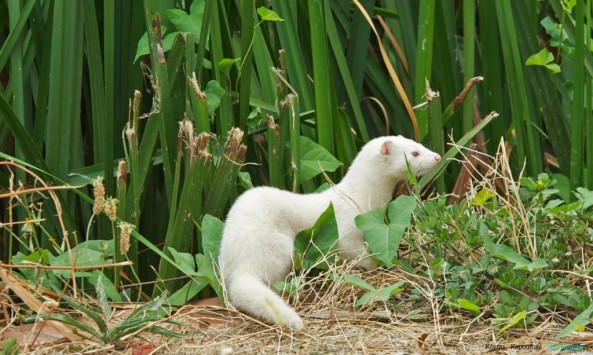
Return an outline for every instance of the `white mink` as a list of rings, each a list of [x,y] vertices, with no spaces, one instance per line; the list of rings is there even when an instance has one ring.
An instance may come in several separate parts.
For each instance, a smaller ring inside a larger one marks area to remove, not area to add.
[[[348,260],[358,259],[357,267],[369,270],[376,268],[377,264],[367,252],[361,231],[356,228],[354,220],[356,216],[376,208],[384,208],[391,199],[395,185],[407,177],[406,159],[415,175],[422,175],[439,162],[441,157],[415,141],[399,136],[387,136],[371,140],[361,149],[341,182],[321,193],[298,194],[269,187],[259,187],[247,191],[240,196],[229,211],[223,231],[219,261],[222,278],[225,284],[229,303],[238,309],[269,322],[297,329],[304,328],[303,319],[269,286],[278,281],[284,280],[293,267],[294,239],[297,233],[313,226],[323,211],[333,202],[339,235],[338,252],[341,257]]]

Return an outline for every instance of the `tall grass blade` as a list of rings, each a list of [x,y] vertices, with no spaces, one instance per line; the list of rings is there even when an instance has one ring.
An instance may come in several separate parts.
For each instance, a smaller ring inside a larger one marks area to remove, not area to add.
[[[158,113],[160,124],[160,145],[162,152],[164,177],[169,206],[172,198],[173,172],[175,164],[176,148],[176,126],[178,121],[175,117],[171,101],[168,95],[170,91],[169,81],[166,58],[163,49],[161,26],[161,15],[153,7],[154,4],[148,0],[145,0],[145,17],[148,35],[153,75],[153,84],[156,95],[153,103],[155,109]]]
[[[37,0],[28,0],[20,10],[19,8],[18,19],[13,25],[12,23],[10,31],[3,44],[0,48],[0,68],[4,68],[12,54],[15,46],[20,46],[19,42],[22,38],[23,33],[26,24]],[[18,1],[9,1],[10,7],[12,8],[14,3],[15,4],[21,3]]]
[[[573,70],[573,98],[571,110],[571,135],[571,146],[570,173],[571,187],[574,188],[582,186],[583,175],[584,131],[584,96],[585,90],[583,73],[579,70]],[[575,19],[575,33],[574,69],[585,67],[584,50],[584,40],[585,18],[584,9],[585,5],[584,1],[577,1],[575,8],[576,12]],[[587,37],[591,37],[589,32]]]
[[[462,79],[458,73],[460,64],[457,53],[458,49],[457,42],[457,32],[455,20],[455,10],[454,3],[445,1],[445,2],[440,1],[435,8],[435,17],[433,66],[431,86],[440,93],[441,103],[448,103],[453,101],[461,89]],[[463,132],[461,120],[456,120],[447,126],[449,130],[453,128],[454,132]],[[432,125],[429,121],[429,127]]]
[[[368,142],[369,136],[363,114],[359,103],[360,91],[354,82],[354,76],[362,77],[364,70],[353,70],[347,66],[347,60],[348,58],[357,63],[361,62],[359,58],[366,58],[367,50],[366,48],[362,50],[363,57],[360,53],[356,55],[352,55],[346,58],[342,47],[336,25],[332,16],[326,16],[326,27],[328,39],[339,73],[338,77],[342,79],[344,90],[351,110],[354,116],[354,121],[350,126],[356,127],[361,139]],[[368,40],[369,28],[365,22],[366,28],[367,38],[364,43],[368,48]],[[355,48],[349,50],[354,50],[359,47],[355,44]],[[360,16],[357,12],[354,16]],[[329,13],[328,8],[325,13]],[[361,68],[365,66],[361,64]],[[355,80],[362,80],[358,78]]]
[[[116,13],[115,12],[116,0],[106,0],[103,4],[104,19],[105,23],[103,37],[103,50],[105,59],[104,78],[104,94],[105,99],[104,103],[105,115],[102,117],[96,117],[95,122],[99,125],[97,134],[103,143],[98,145],[103,147],[100,161],[104,162],[105,170],[105,180],[106,190],[109,194],[114,192],[115,184],[112,173],[114,169],[113,161],[114,157],[114,139],[113,134],[114,128],[115,102],[115,63],[116,59],[115,48],[115,31],[116,27],[115,22]],[[107,227],[104,223],[100,225],[100,231],[104,231]]]
[[[188,75],[195,71],[197,75],[198,80],[202,80],[205,79],[202,74],[202,71],[204,63],[205,53],[208,41],[209,32],[211,16],[208,16],[208,14],[212,14],[212,10],[213,4],[217,0],[205,0],[204,11],[204,16],[202,17],[202,21],[200,29],[200,36],[197,50],[196,59],[196,64],[195,69],[190,67],[187,71]]]
[[[533,118],[528,95],[523,67],[523,61],[520,56],[516,35],[516,28],[510,1],[505,0],[495,2],[497,12],[496,14],[498,21],[507,81],[513,122],[513,126],[516,131],[515,148],[517,152],[517,161],[520,166],[525,160],[527,164],[527,173],[534,176],[543,170],[543,154],[541,147],[539,133],[533,125]]]
[[[0,96],[0,117],[5,125],[6,125],[14,137],[17,147],[19,147],[24,156],[24,160],[45,171],[49,170],[37,146],[23,125],[19,120],[15,113],[6,99],[1,93]]]
[[[395,71],[381,42],[381,39],[368,14],[360,4],[358,0],[352,0],[371,27],[377,39],[382,58],[389,74],[391,79],[392,80],[401,99],[407,112],[414,131],[414,138],[419,141],[420,138],[420,133],[417,120],[413,108],[399,78]]]
[[[421,0],[419,4],[418,26],[418,30],[416,50],[416,63],[414,99],[416,103],[422,103],[425,92],[425,81],[431,81],[433,54],[434,32],[435,14],[436,0]],[[428,121],[428,112],[425,110],[420,110],[415,112],[418,123],[419,133],[419,140],[422,140],[428,133],[429,124]]]
[[[315,104],[313,96],[310,90],[307,75],[308,71],[305,60],[303,46],[298,34],[297,2],[278,0],[272,0],[271,3],[278,13],[285,21],[276,24],[280,46],[285,51],[284,58],[288,79],[292,86],[296,91],[304,111],[313,109]]]
[[[114,158],[107,155],[105,132],[107,128],[105,122],[109,119],[106,114],[106,94],[107,94],[105,85],[103,69],[103,59],[101,55],[101,46],[95,3],[90,1],[84,1],[81,3],[85,24],[85,40],[89,73],[89,79],[91,110],[92,114],[93,154],[93,159],[95,164]],[[110,168],[113,169],[113,165],[111,164]],[[110,84],[114,84],[111,79]],[[106,178],[110,176],[106,174]]]
[[[352,77],[352,85],[358,98],[362,96],[362,89],[365,71],[359,69],[365,67],[368,54],[370,34],[370,28],[362,15],[358,12],[354,12],[352,15],[351,22],[349,29],[350,38],[349,38],[347,55],[346,59],[348,64],[349,71]],[[362,0],[361,4],[368,14],[373,14],[373,0]]]
[[[586,152],[585,154],[586,158],[584,163],[586,176],[584,180],[585,181],[584,185],[590,189],[593,189],[593,112],[593,77],[589,74],[585,79],[585,87],[586,85],[585,93],[586,97],[585,108],[585,123],[584,132],[589,132],[589,134],[585,134],[584,141]],[[591,33],[593,29],[593,1],[587,0],[585,9],[586,17],[586,33]],[[588,35],[586,44],[586,48],[590,48],[593,44],[593,39]]]
[[[290,139],[291,169],[293,178],[292,191],[297,192],[301,182],[299,176],[301,169],[301,163],[300,132],[299,106],[298,97],[292,94],[288,94],[283,102],[281,102],[281,117],[288,120],[289,123]]]
[[[475,40],[476,36],[475,25],[476,0],[464,0],[463,3],[463,81],[466,82],[475,76],[474,72],[475,64]],[[463,106],[463,131],[465,132],[473,127],[473,101],[473,95],[464,101]]]
[[[255,1],[251,0],[243,0],[240,6],[242,26],[241,27],[241,61],[239,77],[239,128],[245,131],[247,130],[247,120],[249,113],[249,98],[251,95],[251,80],[253,53],[252,44],[254,40],[254,11]]]
[[[568,130],[568,120],[565,112],[562,107],[557,83],[559,79],[557,74],[552,74],[549,70],[542,66],[526,66],[525,71],[526,77],[529,81],[533,94],[532,99],[536,101],[539,108],[538,113],[540,113],[547,129],[548,140],[552,146],[561,171],[567,174],[569,173],[570,157],[570,142]],[[541,50],[541,45],[536,35],[532,32],[533,26],[530,21],[517,21],[517,39],[522,53],[522,57],[527,57]],[[520,1],[518,2],[513,2],[514,12],[521,18],[528,18],[530,13],[529,3]],[[485,76],[485,82],[489,82],[490,89],[494,85],[499,86],[499,83],[492,83],[496,80],[490,80]],[[495,97],[495,101],[499,102],[503,102],[502,98]],[[494,77],[494,73],[490,75]],[[502,132],[497,134],[502,135]]]
[[[272,116],[268,116],[268,129],[266,133],[267,137],[268,149],[267,156],[269,184],[272,186],[279,188],[285,188],[284,183],[282,167],[283,167],[284,147],[282,143],[282,129],[278,123],[274,120]]]
[[[254,35],[253,54],[256,68],[258,76],[253,78],[253,80],[257,80],[257,84],[259,94],[264,101],[273,105],[276,101],[277,96],[276,91],[276,81],[271,68],[275,65],[272,59],[271,49],[269,49],[262,31],[262,27],[260,26],[255,29]],[[250,100],[255,96],[252,94],[249,99]]]
[[[80,121],[71,119],[77,117],[80,110],[81,87],[82,83],[83,33],[80,29],[83,28],[81,8],[81,3],[75,2],[71,4],[56,2],[53,9],[54,22],[52,31],[53,37],[50,61],[48,111],[46,125],[45,157],[50,171],[61,179],[65,179],[69,171],[73,166],[73,154],[76,147],[73,143],[72,137],[80,137]],[[71,137],[66,140],[62,137]],[[63,65],[68,62],[68,66]]]
[[[313,67],[313,72],[316,118],[316,127],[317,139],[320,145],[324,146],[330,153],[334,153],[334,137],[333,132],[335,99],[332,95],[333,91],[328,58],[327,40],[326,33],[325,16],[331,16],[331,13],[326,13],[325,4],[327,0],[311,0],[307,2],[311,37],[311,51]]]
[[[215,78],[225,90],[227,93],[231,91],[232,85],[229,81],[230,78],[221,67],[221,62],[225,57],[225,48],[222,46],[231,42],[231,38],[222,38],[225,31],[225,16],[223,4],[220,2],[214,2],[212,6],[212,18],[217,20],[211,23],[210,31],[210,49],[212,57],[212,64],[214,71]],[[218,132],[227,132],[233,125],[233,120],[230,95],[225,94],[222,98],[215,119],[216,125]]]
[[[442,155],[444,152],[444,141],[441,105],[441,98],[439,94],[431,91],[427,83],[426,94],[426,98],[428,102],[428,119],[429,129],[430,147],[433,151]],[[445,193],[446,189],[445,180],[443,174],[437,178],[437,191],[440,193]]]
[[[12,92],[12,108],[17,118],[23,126],[27,127],[25,120],[25,94],[23,68],[23,49],[25,34],[23,31],[12,49],[10,60],[10,81]],[[19,23],[21,17],[20,1],[14,0],[8,0],[8,10],[9,24],[11,28],[11,33],[15,32],[14,29]],[[15,153],[17,158],[22,158],[23,154],[20,147],[17,146]],[[24,176],[19,173],[18,178],[23,180]]]
[[[36,42],[40,52],[40,56],[38,66],[38,74],[39,78],[49,78],[50,66],[50,43],[52,43],[52,29],[53,16],[45,16],[50,13],[53,5],[48,2],[44,2],[43,7],[39,6],[35,6],[31,15],[31,19],[32,29],[36,35],[35,38],[38,38]],[[39,84],[35,94],[36,106],[32,137],[38,145],[45,143],[46,120],[48,109],[48,99],[50,87],[47,80],[42,80]]]

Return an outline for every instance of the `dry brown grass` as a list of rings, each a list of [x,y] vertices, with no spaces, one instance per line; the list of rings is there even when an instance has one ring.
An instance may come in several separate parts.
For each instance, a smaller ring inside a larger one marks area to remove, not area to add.
[[[389,285],[401,280],[407,280],[410,286],[403,293],[387,302],[376,302],[365,308],[354,307],[354,302],[363,292],[354,286],[337,283],[328,283],[327,273],[310,278],[292,303],[305,320],[305,329],[299,332],[264,324],[257,320],[234,311],[220,308],[187,308],[176,319],[190,326],[184,329],[191,336],[186,339],[169,339],[160,350],[164,353],[222,353],[227,351],[235,353],[294,353],[299,354],[322,353],[352,353],[375,354],[412,353],[473,353],[487,351],[490,345],[500,345],[510,349],[511,345],[534,346],[544,349],[561,327],[551,318],[527,329],[514,329],[497,338],[498,327],[490,325],[489,321],[446,311],[438,298],[433,296],[425,281],[396,269],[358,275],[375,287]],[[418,298],[410,297],[410,290],[415,287],[423,288]],[[203,326],[203,319],[209,315],[216,320],[214,324]]]
[[[553,314],[527,329],[518,328],[508,331],[501,336],[496,335],[500,327],[490,325],[489,320],[470,316],[457,312],[448,312],[441,303],[440,299],[432,294],[428,282],[396,269],[361,274],[347,268],[339,271],[355,274],[376,287],[392,284],[401,280],[408,280],[407,289],[387,302],[376,302],[364,308],[355,307],[354,302],[363,293],[360,288],[329,280],[327,272],[309,278],[291,303],[304,318],[306,328],[302,331],[296,331],[267,324],[231,309],[215,304],[199,303],[182,307],[173,318],[183,324],[174,326],[175,330],[187,334],[188,338],[169,338],[151,334],[141,334],[112,346],[103,346],[96,344],[68,343],[58,339],[35,346],[30,349],[33,354],[62,353],[104,353],[213,354],[231,353],[240,354],[269,354],[353,353],[370,354],[418,353],[432,354],[475,353],[490,351],[489,347],[496,345],[505,348],[497,353],[508,353],[512,346],[533,346],[543,350],[553,341],[553,336],[564,326],[557,323]],[[587,340],[587,333],[582,333],[581,341],[569,340],[567,344],[582,343]],[[417,293],[411,291],[419,287],[424,289]],[[117,316],[123,319],[125,312]]]

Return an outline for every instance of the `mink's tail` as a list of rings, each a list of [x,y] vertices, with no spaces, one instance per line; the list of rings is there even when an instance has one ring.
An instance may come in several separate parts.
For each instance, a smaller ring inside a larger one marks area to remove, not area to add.
[[[299,330],[304,329],[304,323],[298,314],[289,306],[284,302],[282,298],[265,284],[257,277],[249,273],[236,273],[227,278],[227,292],[230,303],[235,307],[252,315],[265,320],[269,322]]]

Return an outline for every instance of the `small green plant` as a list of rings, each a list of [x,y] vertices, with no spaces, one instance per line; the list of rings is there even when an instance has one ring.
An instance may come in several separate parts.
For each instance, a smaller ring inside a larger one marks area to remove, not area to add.
[[[2,349],[0,349],[0,355],[18,355],[19,353],[18,347],[17,344],[17,339],[15,338],[8,338],[10,339],[5,339],[2,344]]]
[[[569,202],[562,198],[564,185],[557,188],[557,180],[547,174],[540,174],[536,179],[528,177],[522,178],[518,194],[520,201],[513,200],[509,195],[501,197],[493,186],[481,186],[472,198],[453,205],[448,205],[443,197],[423,203],[416,210],[416,221],[410,228],[412,250],[405,259],[398,262],[402,265],[408,264],[414,266],[413,270],[425,269],[423,276],[429,277],[436,282],[435,296],[441,298],[451,311],[462,309],[477,317],[487,308],[493,309],[491,322],[500,326],[499,335],[512,327],[531,324],[538,318],[541,309],[565,309],[575,318],[568,327],[575,330],[587,323],[586,316],[590,315],[591,299],[587,293],[583,278],[577,276],[589,273],[593,270],[580,256],[584,246],[593,241],[593,229],[588,211],[591,207],[591,191],[578,187],[574,193],[577,201]],[[569,278],[560,276],[557,272],[573,273],[575,277]],[[423,244],[422,253],[414,251]],[[569,334],[567,328],[558,335]]]
[[[180,252],[170,247],[169,251],[178,265],[181,266],[181,272],[191,278],[187,283],[168,298],[168,302],[173,305],[182,305],[197,295],[206,285],[210,285],[222,301],[224,297],[220,284],[218,273],[218,258],[223,227],[223,222],[216,217],[206,214],[202,219],[202,223],[198,227],[201,232],[201,242],[202,252],[194,255],[189,253]]]
[[[81,243],[70,250],[62,251],[56,257],[51,250],[45,249],[37,249],[27,254],[19,252],[13,256],[13,263],[16,265],[25,265],[36,264],[50,267],[47,269],[42,269],[36,270],[24,268],[20,269],[20,273],[24,278],[30,282],[48,288],[53,287],[62,288],[63,284],[71,275],[71,271],[68,267],[82,268],[89,267],[89,270],[74,271],[75,277],[81,278],[94,285],[101,281],[108,297],[113,301],[121,302],[121,298],[118,293],[112,281],[105,277],[99,278],[105,274],[100,270],[92,270],[93,267],[99,268],[102,266],[108,266],[112,264],[113,246],[113,240],[95,240]]]
[[[79,330],[78,334],[84,338],[104,344],[113,344],[131,335],[144,331],[152,333],[175,337],[182,337],[186,335],[170,330],[158,324],[165,322],[175,324],[179,323],[166,319],[172,310],[164,308],[165,295],[153,299],[148,302],[137,307],[122,321],[115,325],[110,325],[113,313],[107,299],[102,282],[98,282],[96,287],[97,295],[97,306],[93,307],[87,303],[82,302],[62,294],[62,299],[71,307],[85,316],[91,323],[78,319],[66,314],[53,313],[49,314],[39,314],[24,321],[33,322],[39,319],[49,319],[67,324]],[[60,290],[55,290],[60,293]]]
[[[356,306],[364,307],[375,302],[386,302],[394,295],[403,291],[405,282],[402,281],[383,287],[377,289],[365,281],[354,275],[347,275],[344,280],[345,284],[353,285],[368,291],[356,300],[355,305]]]

